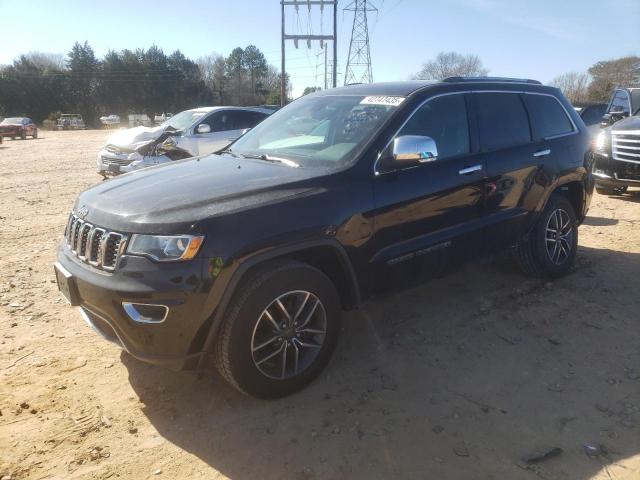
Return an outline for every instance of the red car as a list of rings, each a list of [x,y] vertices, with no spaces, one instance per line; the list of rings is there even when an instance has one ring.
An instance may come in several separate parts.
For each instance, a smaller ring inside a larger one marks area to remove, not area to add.
[[[37,138],[38,132],[37,126],[30,118],[22,117],[13,117],[11,118],[5,118],[0,124],[0,136],[7,137],[11,137],[14,139],[19,137],[24,140],[27,136],[31,136],[33,138]]]

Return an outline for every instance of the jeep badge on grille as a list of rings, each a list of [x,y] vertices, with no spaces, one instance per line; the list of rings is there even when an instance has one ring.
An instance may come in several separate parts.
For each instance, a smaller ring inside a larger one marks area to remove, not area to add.
[[[79,208],[77,212],[77,216],[81,218],[85,218],[89,212],[88,207],[84,206],[83,206]]]

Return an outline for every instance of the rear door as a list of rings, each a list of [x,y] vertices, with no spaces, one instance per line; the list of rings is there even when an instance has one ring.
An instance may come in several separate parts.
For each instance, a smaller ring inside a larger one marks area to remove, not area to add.
[[[473,256],[480,243],[480,229],[483,191],[484,165],[477,155],[468,119],[468,95],[463,92],[438,96],[428,100],[414,113],[396,136],[411,135],[429,136],[435,140],[439,155],[435,161],[412,167],[388,171],[378,171],[374,179],[374,191],[376,206],[374,218],[375,232],[374,242],[376,253],[373,260],[383,284],[388,285],[392,280],[401,284],[417,275],[439,270],[444,264],[464,256]]]
[[[484,216],[485,228],[485,246],[488,251],[497,251],[512,243],[523,228],[529,208],[525,203],[525,194],[535,183],[536,168],[533,161],[534,147],[532,146],[530,125],[522,96],[516,92],[474,92],[473,97],[480,138],[481,160],[486,165],[485,200]]]
[[[578,131],[562,105],[553,95],[539,93],[477,92],[475,98],[479,127],[481,147],[484,152],[483,157],[487,167],[487,178],[485,189],[486,240],[489,251],[495,251],[513,245],[526,227],[531,214],[537,207],[547,187],[552,181],[558,165],[573,157],[570,143],[566,137]]]

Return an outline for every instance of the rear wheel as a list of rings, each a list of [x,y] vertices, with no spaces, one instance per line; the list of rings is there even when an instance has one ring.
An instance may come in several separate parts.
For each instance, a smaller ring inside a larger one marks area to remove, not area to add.
[[[561,195],[553,194],[549,200],[532,231],[528,235],[517,242],[516,249],[516,256],[521,267],[528,274],[539,277],[550,277],[554,278],[566,275],[570,270],[574,262],[578,243],[578,232],[576,216],[572,205],[567,198]]]
[[[32,136],[33,139],[37,139],[38,138],[38,134],[37,130],[35,130]]]
[[[255,271],[238,287],[236,295],[229,306],[216,340],[215,351],[216,366],[224,378],[241,392],[260,398],[277,398],[299,391],[319,375],[330,359],[339,335],[341,311],[339,297],[333,284],[325,274],[310,265],[290,260],[278,260],[270,263]]]
[[[23,129],[20,135],[20,137],[22,140],[26,140],[27,134],[26,136],[26,131],[24,130]]]

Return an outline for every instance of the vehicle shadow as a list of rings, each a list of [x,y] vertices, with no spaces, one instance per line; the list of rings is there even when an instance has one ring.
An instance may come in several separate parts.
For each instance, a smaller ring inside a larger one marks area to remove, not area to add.
[[[549,283],[521,275],[505,259],[481,261],[440,279],[387,298],[368,302],[362,310],[346,313],[340,346],[324,375],[300,394],[275,401],[260,401],[240,395],[211,372],[203,381],[188,373],[175,373],[141,363],[125,354],[121,355],[132,386],[144,404],[143,412],[164,438],[232,479],[335,478],[503,478],[507,479],[562,478],[589,480],[605,469],[610,478],[635,478],[640,470],[640,326],[638,319],[640,298],[637,294],[640,254],[581,247],[575,271],[566,278]],[[563,452],[537,463],[526,463],[527,458],[557,448]]]
[[[617,219],[601,217],[597,217],[587,216],[582,224],[592,226],[612,226],[618,224],[619,220]]]
[[[640,203],[640,190],[630,190],[623,194],[619,195],[607,195],[608,198],[614,200],[626,201],[630,201]]]

